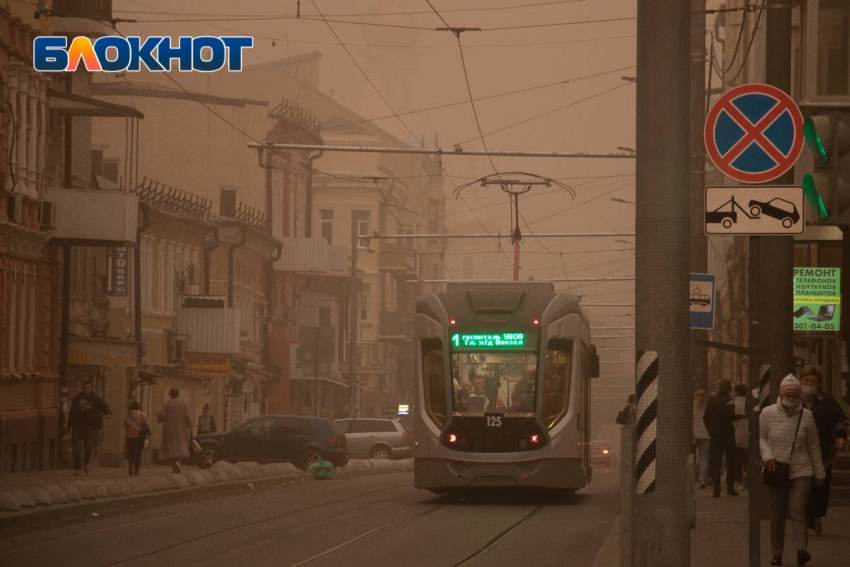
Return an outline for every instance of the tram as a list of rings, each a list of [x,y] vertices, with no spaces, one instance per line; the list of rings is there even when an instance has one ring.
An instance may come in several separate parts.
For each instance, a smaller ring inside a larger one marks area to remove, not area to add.
[[[589,323],[576,298],[567,293],[555,293],[551,282],[452,282],[446,292],[426,295],[417,302],[415,320],[417,351],[416,407],[414,413],[414,486],[437,493],[456,492],[477,487],[533,487],[572,492],[591,482],[590,427],[590,380],[599,375],[599,361],[591,341]]]

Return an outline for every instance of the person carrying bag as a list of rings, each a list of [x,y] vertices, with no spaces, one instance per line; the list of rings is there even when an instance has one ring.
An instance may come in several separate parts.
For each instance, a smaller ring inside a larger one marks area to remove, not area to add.
[[[804,566],[812,558],[807,549],[807,511],[813,476],[816,483],[822,483],[825,476],[818,435],[812,412],[804,407],[802,403],[800,383],[792,373],[782,380],[777,403],[764,409],[759,417],[760,431],[759,449],[764,466],[763,476],[770,502],[771,516],[771,543],[773,554],[771,565],[782,565],[782,556],[784,544],[786,515],[790,511],[793,539],[797,552],[797,566]]]

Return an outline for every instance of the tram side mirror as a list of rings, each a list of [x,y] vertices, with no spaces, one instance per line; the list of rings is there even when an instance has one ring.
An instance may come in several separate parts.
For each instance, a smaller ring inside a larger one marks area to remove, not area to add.
[[[591,344],[590,375],[591,378],[598,378],[600,375],[600,364],[599,357],[597,353],[596,345]]]

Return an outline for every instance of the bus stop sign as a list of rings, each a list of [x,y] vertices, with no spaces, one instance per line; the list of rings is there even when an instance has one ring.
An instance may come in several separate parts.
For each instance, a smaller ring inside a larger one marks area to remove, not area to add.
[[[793,167],[800,155],[803,144],[803,117],[795,102],[783,91],[772,86],[763,84],[746,84],[729,90],[714,104],[707,117],[704,130],[704,139],[707,153],[717,168],[728,177],[743,183],[764,183],[776,179]]]

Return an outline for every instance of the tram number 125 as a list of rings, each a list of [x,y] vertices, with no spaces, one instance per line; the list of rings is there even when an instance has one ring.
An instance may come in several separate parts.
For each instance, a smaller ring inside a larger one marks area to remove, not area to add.
[[[502,416],[498,415],[485,415],[487,427],[502,427]]]

